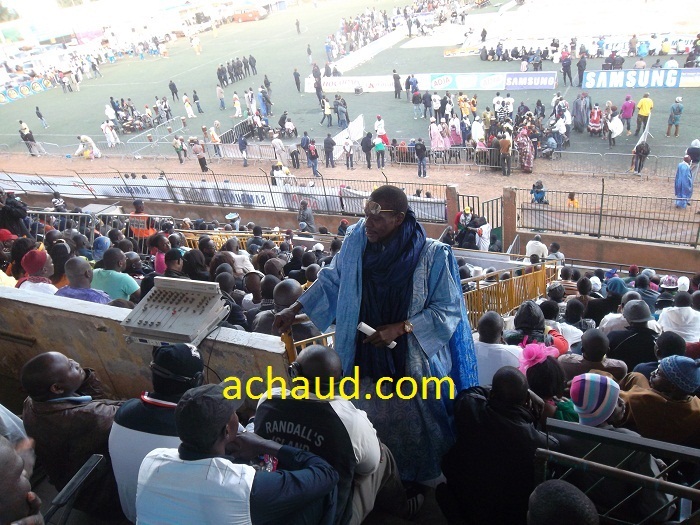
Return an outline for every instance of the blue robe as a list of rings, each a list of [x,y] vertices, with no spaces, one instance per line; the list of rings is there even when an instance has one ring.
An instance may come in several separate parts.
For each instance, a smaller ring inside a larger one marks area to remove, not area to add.
[[[688,200],[692,198],[693,188],[693,176],[689,165],[684,161],[678,164],[675,179],[675,185],[676,207],[683,208],[687,208]]]
[[[257,100],[257,105],[261,115],[263,116],[267,116],[268,111],[262,93],[258,92],[256,96]]]
[[[454,394],[479,383],[472,336],[462,295],[457,265],[449,246],[427,239],[413,276],[412,300],[406,317],[413,325],[413,333],[408,335],[408,353],[404,376],[414,378],[418,383],[420,395],[423,378],[449,376],[455,384]],[[441,383],[441,400],[435,400],[436,383],[429,383],[426,399],[418,397],[408,400],[396,398],[382,400],[376,395],[375,384],[368,378],[361,378],[360,400],[353,400],[355,405],[366,412],[376,429],[379,437],[391,450],[398,464],[401,477],[405,480],[424,481],[439,477],[442,457],[454,442],[452,423],[452,403],[446,383]],[[344,373],[351,376],[355,362],[356,339],[362,291],[362,259],[367,241],[364,218],[348,229],[340,252],[329,265],[321,270],[315,283],[299,300],[304,311],[319,329],[325,330],[336,320],[334,347],[342,360]],[[385,395],[392,393],[392,383],[384,382],[381,386]]]

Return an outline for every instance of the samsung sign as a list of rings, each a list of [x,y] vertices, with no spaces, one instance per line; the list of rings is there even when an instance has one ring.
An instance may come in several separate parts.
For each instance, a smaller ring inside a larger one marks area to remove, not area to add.
[[[694,82],[688,83],[683,81],[683,77],[697,77],[697,69],[645,69],[643,70],[588,71],[584,74],[583,85],[584,89],[609,88],[668,88],[693,87]]]

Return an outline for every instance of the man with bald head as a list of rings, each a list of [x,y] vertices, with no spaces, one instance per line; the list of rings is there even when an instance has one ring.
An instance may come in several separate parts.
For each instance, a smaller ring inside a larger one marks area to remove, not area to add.
[[[125,252],[126,259],[126,265],[123,273],[130,275],[133,278],[138,281],[144,278],[144,276],[153,271],[151,267],[144,264],[140,257],[136,252],[131,251],[129,252]]]
[[[272,327],[277,313],[291,306],[303,293],[302,287],[297,280],[289,278],[280,282],[274,287],[273,294],[273,302],[274,306],[272,310],[260,311],[253,320],[251,328],[251,332],[263,333],[278,336],[279,332]],[[300,341],[321,335],[321,333],[310,321],[306,321],[297,323],[292,326],[292,337],[294,341]]]
[[[62,232],[58,230],[49,230],[44,236],[43,242],[44,246],[47,250],[53,246],[58,240],[63,238]]]
[[[248,320],[248,327],[252,327],[253,321],[259,312],[270,311],[274,310],[274,298],[273,300],[274,288],[282,281],[277,276],[267,274],[261,281],[261,295],[262,299],[260,304],[245,312],[245,314]],[[248,328],[249,332],[252,328]]]
[[[301,260],[301,265],[299,270],[293,270],[288,273],[289,278],[297,280],[301,285],[305,285],[307,281],[306,274],[306,269],[317,262],[316,256],[314,252],[310,251],[307,251],[303,253]]]
[[[474,343],[477,361],[479,384],[483,386],[491,385],[494,374],[504,366],[519,367],[522,350],[519,346],[505,344],[502,337],[504,328],[503,318],[497,312],[488,311],[478,321],[479,340]]]
[[[94,270],[92,284],[94,288],[106,292],[112,300],[121,299],[130,300],[133,302],[138,302],[141,296],[139,284],[129,275],[123,272],[126,267],[126,263],[127,259],[123,251],[117,248],[110,248],[104,252],[103,261],[103,268]]]
[[[693,292],[692,296],[691,297],[691,305],[694,310],[699,311],[700,311],[700,290]]]
[[[449,246],[427,238],[424,228],[419,224],[404,192],[395,186],[385,185],[373,191],[365,206],[365,217],[348,229],[339,253],[318,275],[317,281],[289,308],[278,313],[274,326],[281,332],[287,331],[298,313],[303,311],[317,327],[325,331],[335,321],[336,327],[334,347],[338,350],[345,374],[350,376],[357,365],[361,380],[361,392],[356,404],[372,419],[380,439],[394,452],[403,480],[426,481],[440,476],[439,460],[454,442],[450,420],[449,381],[453,383],[455,393],[478,383],[478,378],[472,338],[461,289],[457,265]],[[395,392],[394,380],[411,377],[421,385],[425,377],[450,378],[439,387],[435,381],[427,381],[426,395],[418,397],[381,399],[376,394],[379,384],[384,396]],[[374,329],[372,336],[357,332],[360,321]],[[383,377],[393,380],[380,382]]]
[[[65,265],[65,274],[70,284],[58,290],[55,295],[60,297],[64,297],[102,304],[107,304],[112,300],[108,294],[101,290],[91,288],[93,275],[93,271],[88,261],[80,257],[75,257],[68,259]]]
[[[244,310],[248,311],[254,308],[260,304],[262,300],[261,293],[261,281],[264,277],[264,273],[254,270],[246,273],[243,279],[243,285],[246,292],[241,304]]]
[[[319,272],[321,268],[319,264],[311,264],[305,269],[305,273],[306,283],[301,287],[305,290],[309,288],[316,280]]]
[[[531,255],[536,254],[540,257],[540,260],[545,260],[548,256],[548,249],[546,245],[541,242],[541,237],[539,234],[534,236],[532,240],[528,241],[526,245],[526,258],[529,258]]]
[[[204,255],[206,264],[208,267],[212,259],[216,253],[216,245],[214,241],[210,237],[205,235],[199,238],[198,245],[199,249]]]
[[[108,439],[115,414],[122,402],[100,399],[104,394],[103,389],[93,370],[81,367],[78,363],[58,352],[47,352],[32,358],[23,366],[20,376],[22,387],[29,395],[24,403],[23,420],[28,436],[35,440],[37,458],[45,467],[51,482],[59,492],[92,454],[103,454],[108,458]],[[84,486],[76,504],[76,508],[95,515],[113,518],[122,515],[116,485],[110,464],[103,475]]]
[[[339,382],[342,377],[342,364],[339,356],[333,349],[319,345],[313,345],[304,349],[290,367],[290,388],[299,385],[305,379],[309,385],[309,399],[293,399],[286,391],[286,399],[282,398],[282,388],[272,389],[270,398],[264,395],[259,402],[255,417],[255,433],[267,439],[308,450],[329,462],[339,474],[338,492],[335,523],[360,524],[373,508],[376,500],[378,506],[384,503],[383,510],[405,518],[409,517],[409,507],[394,458],[388,448],[379,441],[374,428],[364,412],[358,409],[348,400],[343,398]],[[300,426],[306,429],[301,435],[293,429]]]
[[[224,300],[230,309],[229,314],[225,320],[227,324],[234,328],[241,328],[249,332],[249,322],[246,313],[241,306],[237,304],[231,295],[235,287],[235,280],[232,274],[224,271],[218,274],[215,278],[215,282],[218,283]]]
[[[581,355],[570,353],[559,356],[558,361],[565,373],[567,380],[571,380],[578,375],[589,373],[596,373],[603,371],[611,374],[616,381],[621,381],[628,371],[628,368],[625,362],[621,360],[607,358],[606,355],[609,350],[610,346],[607,336],[600,329],[590,329],[583,333],[581,343]]]
[[[461,391],[455,402],[455,420],[457,442],[443,459],[441,466],[448,483],[437,486],[436,497],[443,512],[450,522],[461,523],[524,524],[529,496],[534,487],[534,455],[537,448],[558,449],[558,441],[537,429],[541,401],[530,396],[526,377],[516,367],[506,366],[495,372],[491,389],[480,386]]]

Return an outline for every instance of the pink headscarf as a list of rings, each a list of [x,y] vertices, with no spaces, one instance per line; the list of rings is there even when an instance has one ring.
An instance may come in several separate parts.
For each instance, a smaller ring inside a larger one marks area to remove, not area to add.
[[[553,347],[548,347],[542,343],[532,343],[526,345],[523,349],[522,356],[520,359],[520,363],[519,370],[524,374],[526,373],[527,369],[546,360],[550,356],[557,358],[559,355],[559,351]]]

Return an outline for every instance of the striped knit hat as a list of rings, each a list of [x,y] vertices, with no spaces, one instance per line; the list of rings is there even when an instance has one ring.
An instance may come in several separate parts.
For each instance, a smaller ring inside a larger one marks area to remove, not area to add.
[[[587,373],[575,377],[572,381],[570,392],[574,407],[579,416],[579,422],[584,425],[591,426],[597,426],[606,421],[613,413],[617,404],[620,388],[614,380],[602,375]]]

